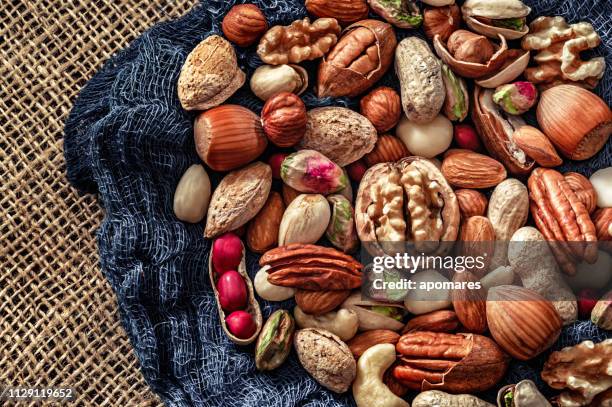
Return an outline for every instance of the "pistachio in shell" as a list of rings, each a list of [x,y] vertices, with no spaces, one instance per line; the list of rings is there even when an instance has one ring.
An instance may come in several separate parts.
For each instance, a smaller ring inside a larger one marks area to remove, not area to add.
[[[503,85],[496,88],[493,94],[493,101],[501,107],[506,113],[514,115],[520,115],[525,113],[533,107],[537,101],[538,93],[535,85],[527,81],[520,81]]]
[[[387,21],[398,28],[409,29],[415,29],[420,27],[423,22],[423,16],[415,2],[411,0],[368,0],[368,3],[373,11]]]
[[[263,371],[274,370],[284,363],[290,352],[295,328],[295,322],[292,316],[287,310],[279,309],[270,315],[263,327],[260,335],[258,338],[255,350],[255,362],[258,370]]]
[[[469,108],[469,98],[466,84],[463,79],[455,75],[451,69],[446,64],[442,64],[442,77],[446,91],[446,97],[443,108],[444,113],[447,118],[452,121],[463,121],[467,116]]]
[[[357,248],[359,241],[356,233],[354,215],[354,210],[349,200],[343,195],[336,194],[327,197],[332,209],[331,220],[326,231],[326,236],[331,243],[337,248],[347,253],[354,252]]]
[[[505,407],[551,407],[551,405],[546,398],[542,395],[533,381],[529,380],[523,380],[516,384],[504,386],[498,393],[498,399],[497,397],[498,406]]]
[[[327,195],[344,189],[348,183],[348,179],[343,171],[339,166],[322,154],[314,150],[301,150],[286,157],[281,166],[281,179],[288,185],[298,191],[306,193],[313,193]]]

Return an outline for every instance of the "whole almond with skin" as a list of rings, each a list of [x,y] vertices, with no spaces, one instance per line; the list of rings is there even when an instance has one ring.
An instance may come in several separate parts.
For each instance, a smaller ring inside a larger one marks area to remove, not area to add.
[[[367,18],[369,10],[369,8],[365,0],[306,0],[305,5],[308,12],[320,18],[334,18],[343,25],[346,25]]]
[[[479,289],[466,287],[465,289],[455,289],[451,291],[451,296],[454,309],[459,320],[467,332],[482,333],[486,331],[487,327],[486,304],[486,297],[485,290],[481,288]],[[476,284],[479,280],[471,273],[467,271],[461,273],[457,272],[453,278],[453,282],[462,282]]]
[[[268,99],[263,108],[261,114],[261,119],[264,131],[269,140],[274,144],[280,147],[291,147],[301,140],[306,130],[307,118],[307,112],[304,104],[300,97],[292,93],[286,92],[282,92]]]
[[[251,45],[257,41],[268,29],[268,23],[262,11],[255,4],[242,4],[232,7],[228,13],[224,18],[222,22],[222,30],[226,38],[241,47],[246,47]]]
[[[497,343],[508,353],[513,357],[520,360],[528,360],[534,358],[555,343],[561,332],[562,322],[552,303],[534,291],[519,286],[503,285],[489,289],[486,308],[487,320],[490,332]]]
[[[494,187],[504,180],[507,176],[506,170],[500,162],[490,157],[468,150],[456,149],[458,150],[451,150],[446,154],[442,164],[441,170],[447,181],[454,187],[480,189]]]
[[[307,314],[314,315],[320,315],[325,314],[339,307],[350,294],[350,290],[339,290],[335,291],[331,290],[318,291],[304,290],[297,290],[295,294],[295,300],[300,309]]]
[[[459,189],[454,192],[457,197],[462,220],[465,220],[473,216],[485,216],[488,201],[485,195],[476,190],[468,189]]]
[[[374,126],[379,133],[383,133],[388,131],[395,127],[399,121],[402,112],[400,95],[390,87],[381,86],[373,90],[367,95],[360,100],[360,110],[361,114],[371,121]]]
[[[283,183],[282,188],[282,192],[283,200],[285,204],[285,206],[287,206],[296,198],[302,193],[298,191],[288,185]]]
[[[369,348],[378,344],[390,343],[391,344],[396,344],[400,338],[399,334],[390,330],[381,329],[377,330],[373,330],[364,332],[359,334],[346,343],[356,359],[357,359]]]
[[[379,163],[388,162],[396,162],[403,158],[411,155],[403,142],[396,137],[388,134],[384,134],[379,137],[373,150],[364,156],[364,160],[369,167]]]
[[[463,221],[461,228],[458,246],[458,253],[467,259],[471,258],[473,259],[480,258],[484,267],[480,267],[474,262],[473,266],[465,265],[467,271],[472,272],[479,279],[483,277],[488,272],[495,250],[495,232],[490,220],[483,216],[473,216]]]
[[[564,178],[568,183],[570,187],[574,192],[579,200],[583,203],[588,212],[591,213],[597,208],[597,194],[592,184],[584,175],[574,172],[569,172],[564,174]]]
[[[281,195],[278,192],[272,191],[263,207],[260,211],[251,221],[248,226],[246,234],[246,242],[248,247],[253,251],[257,253],[262,253],[276,246],[278,242],[278,233],[281,221],[285,208]]]
[[[456,312],[451,310],[440,310],[417,316],[409,320],[403,329],[401,334],[417,331],[425,331],[436,332],[451,333],[457,330],[460,325]]]
[[[515,131],[512,137],[517,146],[540,165],[544,167],[553,167],[561,165],[563,161],[556,151],[554,147],[546,135],[536,128],[531,126],[522,126]]]

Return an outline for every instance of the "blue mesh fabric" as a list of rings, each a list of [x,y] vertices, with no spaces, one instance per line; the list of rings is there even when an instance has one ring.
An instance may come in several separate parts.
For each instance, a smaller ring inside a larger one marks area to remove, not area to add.
[[[306,374],[293,354],[281,368],[271,373],[259,373],[255,370],[251,347],[237,347],[226,338],[221,329],[206,271],[210,242],[202,238],[203,224],[191,225],[180,222],[173,216],[172,201],[177,181],[190,164],[199,162],[194,146],[192,132],[193,114],[182,110],[177,99],[176,82],[185,57],[195,45],[212,33],[220,33],[220,21],[235,1],[203,0],[201,5],[179,20],[156,25],[105,64],[83,89],[67,121],[65,132],[65,150],[68,178],[81,191],[97,194],[107,213],[98,232],[101,267],[116,293],[123,324],[138,355],[143,373],[148,382],[169,406],[345,406],[354,404],[349,395],[334,395],[323,389]],[[565,1],[564,0],[525,1],[533,8],[532,15],[563,15],[571,22],[586,20],[592,22],[603,38],[603,44],[594,53],[606,56],[609,71],[597,90],[609,104],[612,99],[612,45],[609,18],[612,13],[611,3],[605,0]],[[264,11],[271,25],[288,23],[307,14],[302,2],[295,0],[254,0]],[[575,344],[589,337],[600,341],[606,334],[586,321],[566,328],[558,346]],[[586,163],[568,163],[563,167],[589,175],[595,169],[610,166],[612,159],[612,141],[601,153]],[[537,378],[542,358],[528,363],[513,363],[506,381],[511,382],[523,377]],[[227,102],[241,104],[259,112],[262,104],[245,85]],[[302,97],[309,108],[326,105],[356,106],[358,99],[319,100],[309,91]],[[252,48],[238,50],[240,66],[250,75],[261,62]],[[280,305],[261,301],[265,317]],[[397,88],[396,76],[390,73],[380,82]],[[248,254],[250,275],[256,271],[257,256]],[[316,64],[306,64],[313,84]],[[420,32],[402,31],[397,33],[400,39]],[[213,183],[218,182],[220,176],[213,174]],[[289,302],[280,306],[291,307]]]

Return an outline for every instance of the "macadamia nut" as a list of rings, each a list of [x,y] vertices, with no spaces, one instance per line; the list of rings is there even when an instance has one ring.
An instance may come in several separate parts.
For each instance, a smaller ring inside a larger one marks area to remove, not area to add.
[[[434,157],[442,153],[448,149],[453,139],[453,127],[451,121],[442,115],[438,115],[431,122],[425,123],[417,123],[409,121],[407,117],[403,116],[396,130],[397,136],[403,141],[407,148],[412,154],[428,158]]]

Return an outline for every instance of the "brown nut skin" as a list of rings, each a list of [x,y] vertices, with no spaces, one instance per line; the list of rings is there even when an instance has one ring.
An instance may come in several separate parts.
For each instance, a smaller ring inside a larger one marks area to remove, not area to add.
[[[384,134],[379,137],[373,150],[364,156],[365,163],[370,167],[379,163],[390,162],[395,162],[410,155],[410,153],[403,142],[396,137],[388,134]]]
[[[391,330],[383,329],[374,330],[366,331],[357,335],[347,342],[349,348],[357,360],[368,348],[369,348],[378,344],[389,343],[396,345],[401,335]]]
[[[402,330],[402,335],[409,332],[422,331],[451,333],[456,331],[460,326],[460,323],[455,312],[451,310],[440,310],[417,316],[409,320]]]
[[[450,35],[447,41],[447,48],[454,58],[460,61],[479,64],[483,64],[490,60],[494,53],[494,48],[492,42],[488,40],[485,36],[480,35],[464,30],[457,30]]]
[[[489,289],[486,305],[486,312],[488,325],[491,335],[504,350],[513,357],[520,360],[528,360],[534,358],[555,343],[561,332],[562,322],[552,303],[534,291],[519,286],[503,285]]]
[[[564,174],[564,178],[567,182],[578,198],[583,204],[589,213],[593,213],[597,207],[597,193],[588,178],[581,174],[574,172],[569,172]]]
[[[246,242],[249,249],[257,253],[262,253],[274,247],[278,244],[278,232],[285,207],[282,198],[278,192],[272,191],[263,207],[260,211],[249,223],[246,233]]]
[[[293,21],[289,26],[274,26],[264,34],[259,43],[257,53],[263,62],[271,65],[298,64],[303,61],[317,59],[325,55],[337,41],[340,34],[341,29],[336,19],[330,18],[324,18],[318,19],[311,23],[309,18]]]
[[[428,39],[432,40],[435,35],[439,35],[442,41],[446,42],[452,33],[459,29],[461,22],[461,15],[460,8],[455,4],[442,7],[429,7],[425,8],[424,12],[423,29]]]
[[[263,107],[261,114],[261,119],[264,131],[269,140],[278,147],[290,147],[298,143],[306,133],[307,117],[306,107],[300,97],[292,93],[286,92],[281,92],[268,100]]]
[[[473,216],[463,220],[458,244],[457,245],[457,252],[461,255],[467,258],[473,258],[482,257],[482,268],[475,264],[469,268],[466,264],[466,270],[465,274],[473,273],[479,280],[490,271],[490,267],[495,250],[495,230],[490,220],[483,216]],[[464,322],[462,318],[459,320],[472,332],[479,333],[484,331],[471,330]]]
[[[484,288],[476,289],[471,289],[467,288],[463,289],[452,290],[451,295],[453,307],[459,320],[464,328],[466,332],[479,333],[484,333],[487,329],[486,304],[486,294]],[[475,275],[468,271],[454,273],[453,282],[477,283],[479,280]],[[478,218],[471,218],[472,220]]]
[[[365,0],[306,0],[305,5],[307,11],[317,17],[321,18],[323,17],[334,18],[343,25],[347,25],[364,19],[368,17],[369,8]]]
[[[576,271],[576,263],[583,260],[592,265],[598,258],[596,229],[585,206],[578,197],[562,174],[552,169],[536,168],[529,178],[528,183],[531,213],[537,227],[547,241],[554,242],[550,246],[560,266],[566,274],[574,275]],[[575,242],[569,245],[563,244],[566,242]],[[576,242],[585,242],[580,245]]]
[[[488,203],[486,196],[482,193],[476,190],[470,189],[459,189],[455,191],[458,201],[460,213],[463,220],[467,219],[472,216],[485,216]]]
[[[596,228],[596,230],[598,241],[612,241],[612,208],[598,208],[594,213],[592,217],[593,222]]]
[[[463,188],[471,188],[478,189],[494,187],[507,178],[507,172],[503,165],[498,161],[488,156],[464,149],[454,149],[447,152],[442,163],[441,172],[449,183],[453,186]]]
[[[393,376],[402,384],[415,391],[440,390],[455,393],[473,393],[483,391],[492,387],[502,379],[507,369],[509,359],[494,341],[481,335],[463,333],[459,334],[454,334],[427,332],[413,332],[402,335],[396,346],[396,350],[400,356],[398,365],[393,369]]]
[[[226,38],[240,47],[246,47],[255,43],[268,29],[268,24],[264,14],[255,4],[241,4],[233,6],[223,19],[222,24],[222,30]]]
[[[392,64],[397,41],[392,25],[380,21],[370,19],[357,22],[347,27],[338,43],[321,62],[318,73],[317,96],[321,98],[326,97],[356,96],[364,92],[380,79],[387,71]]]
[[[350,290],[331,291],[333,290],[322,291],[300,290],[302,289],[296,291],[295,298],[296,303],[304,313],[312,315],[321,315],[332,311],[340,306],[350,294]]]
[[[592,157],[603,148],[612,133],[612,113],[606,102],[594,93],[580,87],[571,85],[559,85],[542,92],[536,113],[539,126],[557,148],[562,155],[573,160],[585,160]]]
[[[555,167],[560,165],[564,162],[559,156],[549,139],[537,128],[530,126],[522,126],[515,131],[512,137],[514,141],[522,151],[523,150],[530,157],[537,162],[540,166],[547,167]]]
[[[399,95],[396,91],[388,87],[382,86],[373,90],[360,100],[360,110],[361,114],[371,121],[374,126],[379,133],[383,133],[388,131],[395,127],[399,122],[402,110],[401,105],[401,100]]]

